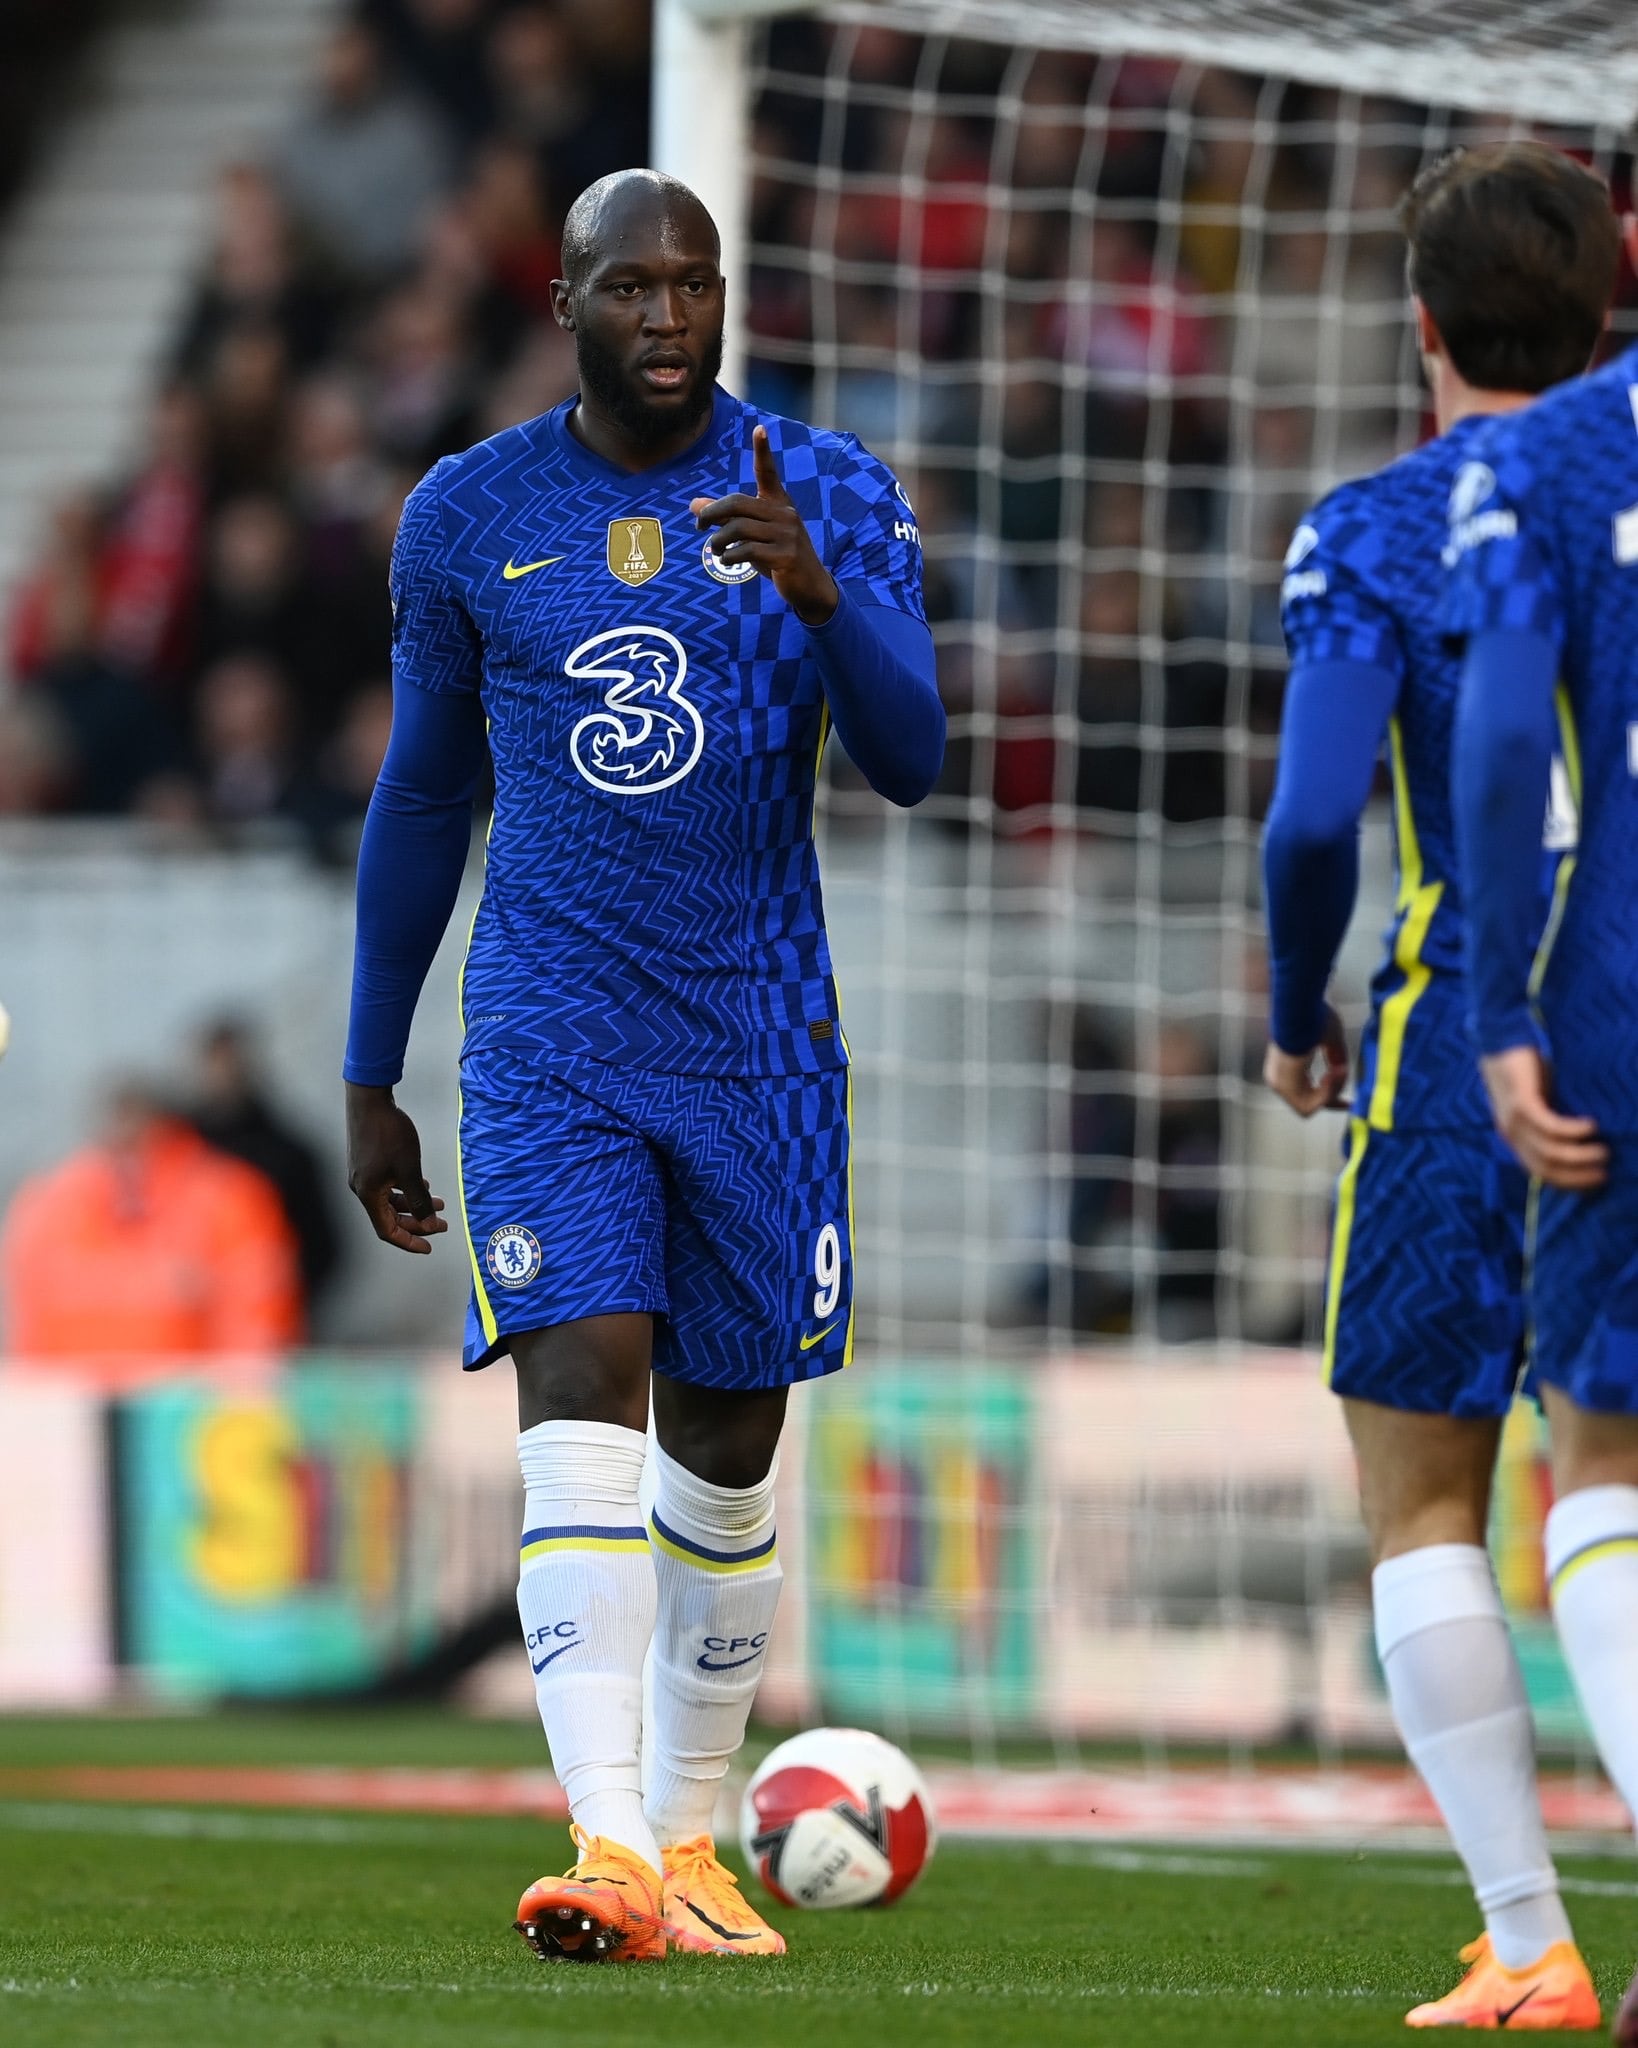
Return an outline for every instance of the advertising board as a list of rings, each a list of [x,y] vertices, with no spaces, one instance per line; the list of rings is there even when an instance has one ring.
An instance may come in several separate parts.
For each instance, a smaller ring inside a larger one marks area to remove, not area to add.
[[[418,1545],[413,1469],[420,1424],[417,1376],[387,1367],[320,1363],[287,1372],[261,1388],[220,1388],[196,1379],[143,1391],[120,1404],[118,1489],[121,1506],[118,1560],[125,1654],[157,1690],[173,1693],[297,1694],[358,1684],[423,1645],[433,1625],[430,1573]]]

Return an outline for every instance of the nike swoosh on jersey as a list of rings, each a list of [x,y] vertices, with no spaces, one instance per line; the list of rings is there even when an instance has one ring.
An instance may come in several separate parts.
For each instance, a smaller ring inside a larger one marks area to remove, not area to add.
[[[536,1675],[540,1674],[552,1661],[576,1647],[580,1647],[583,1639],[578,1639],[565,1644],[560,1648],[553,1651],[538,1663],[531,1659],[531,1666]]]
[[[535,571],[562,561],[566,557],[549,557],[524,565],[516,565],[510,558],[504,566],[502,572],[504,580],[516,580]]]
[[[837,1321],[833,1321],[811,1336],[804,1336],[800,1341],[799,1349],[804,1353],[815,1347],[838,1326]]]

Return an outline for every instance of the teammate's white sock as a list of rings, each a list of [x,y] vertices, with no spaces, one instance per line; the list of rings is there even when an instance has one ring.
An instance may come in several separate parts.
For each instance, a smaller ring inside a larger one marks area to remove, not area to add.
[[[659,1867],[659,1852],[643,1811],[640,1762],[643,1661],[655,1627],[655,1572],[637,1498],[647,1443],[644,1433],[609,1424],[545,1421],[519,1435],[518,1451],[526,1492],[518,1603],[552,1762],[579,1827],[617,1842]]]
[[[1581,1489],[1556,1502],[1546,1522],[1546,1557],[1558,1634],[1602,1761],[1630,1812],[1638,1819],[1638,1486],[1613,1484]]]
[[[650,1667],[650,1715],[644,1808],[656,1838],[664,1846],[710,1831],[717,1794],[731,1759],[741,1746],[784,1576],[778,1560],[772,1472],[756,1486],[740,1490],[714,1487],[691,1473],[654,1445],[656,1491],[649,1521],[659,1593],[659,1612]]]
[[[1498,1959],[1508,1968],[1526,1967],[1555,1943],[1573,1939],[1546,1838],[1537,1789],[1534,1725],[1487,1552],[1476,1545],[1428,1545],[1378,1565],[1372,1580],[1377,1643],[1395,1719],[1410,1756],[1428,1786],[1468,1872]]]

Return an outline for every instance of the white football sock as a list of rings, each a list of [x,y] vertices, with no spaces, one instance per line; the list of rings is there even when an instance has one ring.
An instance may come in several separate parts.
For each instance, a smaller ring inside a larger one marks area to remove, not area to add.
[[[1557,1942],[1573,1939],[1547,1843],[1537,1787],[1534,1725],[1487,1552],[1476,1545],[1428,1545],[1378,1565],[1372,1580],[1377,1643],[1397,1726],[1465,1864],[1498,1959],[1508,1968],[1524,1968]]]
[[[1638,1486],[1611,1484],[1571,1492],[1553,1506],[1546,1523],[1546,1557],[1558,1634],[1604,1766],[1630,1811],[1638,1819]]]
[[[645,1796],[646,1815],[658,1841],[666,1846],[710,1831],[717,1795],[731,1759],[741,1746],[784,1576],[777,1556],[773,1470],[756,1486],[740,1490],[710,1486],[654,1445],[656,1491],[649,1521],[659,1593],[659,1615],[650,1663]]]
[[[659,1868],[659,1851],[643,1812],[640,1760],[643,1662],[655,1626],[656,1577],[637,1497],[647,1442],[643,1433],[610,1424],[545,1421],[519,1435],[518,1451],[526,1492],[518,1603],[552,1762],[577,1824],[588,1833],[615,1841]]]

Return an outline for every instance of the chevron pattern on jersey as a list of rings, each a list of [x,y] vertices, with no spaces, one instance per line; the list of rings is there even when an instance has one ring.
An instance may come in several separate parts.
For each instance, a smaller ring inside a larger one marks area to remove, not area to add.
[[[1638,1414],[1638,1164],[1627,1149],[1618,1147],[1611,1181],[1592,1198],[1541,1188],[1531,1266],[1532,1367],[1535,1378],[1560,1387],[1582,1408],[1602,1413]]]
[[[1571,705],[1582,784],[1579,843],[1575,869],[1539,996],[1562,1107],[1593,1116],[1605,1132],[1638,1137],[1638,764],[1638,666],[1638,348],[1586,378],[1558,387],[1520,413],[1489,423],[1472,450],[1486,465],[1493,487],[1453,521],[1448,626],[1465,635],[1495,627],[1544,634],[1561,648],[1561,674]]]
[[[1292,663],[1360,662],[1383,668],[1400,680],[1396,710],[1408,800],[1424,882],[1444,884],[1418,955],[1431,977],[1409,1012],[1392,1112],[1394,1130],[1489,1128],[1489,1112],[1467,1034],[1463,977],[1464,926],[1449,789],[1451,747],[1461,661],[1443,637],[1447,510],[1454,478],[1466,461],[1482,421],[1470,419],[1374,474],[1336,489],[1309,513],[1292,545],[1282,603],[1282,620]],[[1400,906],[1386,932],[1384,955],[1371,986],[1371,1018],[1360,1048],[1358,1100],[1369,1102],[1375,1089],[1381,1008],[1407,980],[1395,957],[1407,908]],[[1401,874],[1408,849],[1398,847]]]
[[[1523,1310],[1521,1295],[1527,1181],[1520,1167],[1490,1133],[1410,1133],[1367,1131],[1341,1278],[1331,1390],[1406,1412],[1472,1417],[1505,1415],[1512,1403],[1522,1360]]]
[[[846,1362],[853,1268],[848,1209],[847,1073],[742,1078],[671,1075],[582,1058],[524,1056],[499,1051],[468,1054],[462,1065],[461,1159],[465,1225],[498,1337],[618,1309],[656,1313],[655,1368],[673,1378],[735,1390],[778,1386],[828,1373]],[[539,1269],[517,1283],[491,1265],[491,1246],[538,1245]],[[506,1348],[489,1340],[476,1296],[468,1318],[464,1363],[475,1369]],[[819,1237],[830,1225],[841,1255],[829,1306],[821,1317]]]
[[[923,615],[915,520],[889,472],[853,439],[762,413],[719,391],[709,431],[678,459],[630,477],[602,461],[572,437],[567,405],[439,463],[407,500],[393,561],[395,670],[427,690],[480,692],[489,727],[497,788],[484,894],[471,942],[462,995],[469,1049],[568,1054],[672,1073],[727,1076],[820,1073],[845,1064],[811,826],[824,696],[805,630],[764,576],[725,586],[706,571],[689,501],[755,488],[750,434],[760,420],[823,559],[859,599]],[[611,533],[626,518],[660,523],[664,566],[635,589],[610,572]],[[508,578],[507,563],[545,565]]]

